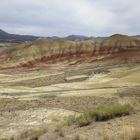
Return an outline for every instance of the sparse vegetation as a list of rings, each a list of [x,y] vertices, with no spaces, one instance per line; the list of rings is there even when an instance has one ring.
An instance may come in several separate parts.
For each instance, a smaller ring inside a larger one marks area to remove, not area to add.
[[[0,140],[15,140],[12,138],[0,138]]]
[[[45,133],[45,130],[43,129],[30,129],[32,130],[28,130],[28,131],[23,133],[21,136],[21,138],[26,138],[35,139],[39,139],[37,138]]]
[[[67,121],[69,125],[71,121],[71,124],[74,123],[78,124],[80,127],[88,125],[92,122],[95,121],[105,121],[111,119],[115,117],[120,117],[125,115],[129,115],[130,113],[130,111],[131,113],[133,109],[129,104],[125,104],[123,105],[117,104],[117,105],[101,106],[95,109],[91,110],[88,111],[82,114],[77,117],[74,116],[69,118],[70,119]]]

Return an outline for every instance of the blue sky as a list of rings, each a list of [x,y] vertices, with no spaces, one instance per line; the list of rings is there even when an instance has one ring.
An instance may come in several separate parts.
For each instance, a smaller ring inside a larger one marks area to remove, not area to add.
[[[55,35],[60,36],[66,36],[72,34],[80,35],[97,36],[104,36],[113,34],[118,33],[131,35],[140,34],[140,0],[0,0],[0,28],[5,30],[11,33],[22,34],[30,34],[44,36],[51,36]]]

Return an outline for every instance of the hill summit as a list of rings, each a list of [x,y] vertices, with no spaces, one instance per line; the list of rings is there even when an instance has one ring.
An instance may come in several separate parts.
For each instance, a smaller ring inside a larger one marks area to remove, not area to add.
[[[102,42],[102,46],[107,47],[107,46],[112,47],[138,47],[139,45],[139,41],[133,38],[126,35],[116,34],[114,35],[113,35],[106,39]]]

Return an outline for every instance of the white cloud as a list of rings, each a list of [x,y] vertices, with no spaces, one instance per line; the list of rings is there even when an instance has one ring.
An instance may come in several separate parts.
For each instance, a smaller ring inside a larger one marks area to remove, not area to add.
[[[70,34],[81,34],[97,36],[100,35],[106,35],[115,33],[136,34],[140,34],[140,4],[139,0],[119,0],[115,1],[111,0],[50,0],[23,0],[25,1],[19,0],[1,0],[0,11],[0,28],[1,28],[13,33],[26,34],[44,35],[45,36],[55,35],[64,36]]]

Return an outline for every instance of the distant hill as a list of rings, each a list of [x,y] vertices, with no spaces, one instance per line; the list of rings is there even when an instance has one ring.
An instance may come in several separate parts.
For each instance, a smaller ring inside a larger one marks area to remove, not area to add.
[[[90,37],[80,35],[72,35],[65,37],[65,39],[73,41],[77,41],[88,40],[92,38]]]
[[[92,40],[98,41],[102,41],[107,37],[91,37],[93,36],[90,37],[82,35],[68,35],[70,36],[62,37],[55,36],[49,37],[47,37],[47,39],[52,40],[65,39],[65,40],[74,41],[79,41]]]
[[[91,37],[80,35],[71,35],[64,37],[55,36],[45,37],[41,37],[29,35],[20,35],[8,33],[3,30],[0,29],[0,44],[1,42],[4,43],[13,43],[17,42],[15,43],[19,42],[32,41],[36,40],[40,38],[46,38],[50,40],[54,40],[63,39],[71,41],[77,41],[92,40],[90,39],[97,41],[102,41],[107,37]]]
[[[90,36],[78,35],[70,35],[65,37],[53,36],[42,37],[30,35],[21,35],[8,33],[1,29],[0,30],[0,43],[15,43],[28,41],[32,41],[42,38],[40,39],[45,39],[47,38],[49,40],[57,40],[62,39],[72,41],[79,41],[92,40],[101,42],[108,38],[109,37],[96,37],[92,36],[88,37]],[[137,36],[129,36],[134,39],[140,40],[140,35],[135,35]]]
[[[39,37],[28,35],[21,35],[11,34],[4,31],[0,29],[0,42],[22,42],[29,41],[33,41],[39,38]]]

